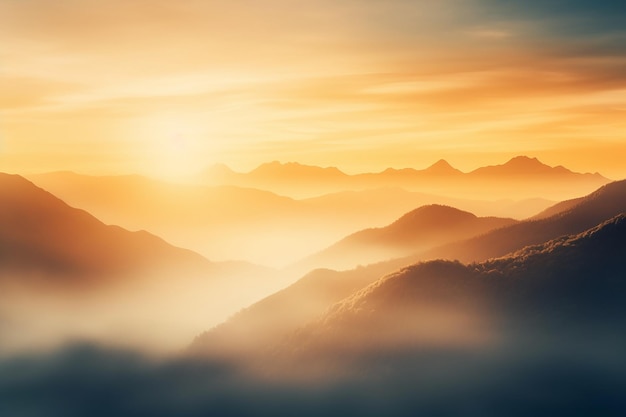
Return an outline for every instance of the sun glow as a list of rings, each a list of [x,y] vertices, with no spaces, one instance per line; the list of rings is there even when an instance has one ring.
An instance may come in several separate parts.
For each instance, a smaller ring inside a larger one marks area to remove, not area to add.
[[[211,140],[211,133],[208,127],[208,121],[189,113],[177,112],[160,112],[137,120],[136,136],[141,143],[140,147],[144,153],[145,161],[144,170],[149,174],[170,180],[183,179],[200,171],[206,164],[206,156],[210,154],[214,148],[215,142]]]

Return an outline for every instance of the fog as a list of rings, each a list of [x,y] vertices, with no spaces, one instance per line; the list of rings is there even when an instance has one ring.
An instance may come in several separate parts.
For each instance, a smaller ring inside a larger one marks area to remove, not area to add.
[[[73,344],[51,352],[1,358],[0,363],[0,414],[8,416],[193,416],[213,415],[228,416],[287,416],[402,415],[473,416],[554,416],[623,415],[626,405],[623,390],[626,383],[626,367],[622,356],[624,340],[617,344],[615,338],[605,334],[580,334],[566,338],[526,333],[523,338],[513,338],[496,346],[467,349],[457,347],[416,349],[356,357],[339,357],[320,366],[322,370],[313,373],[311,359],[294,359],[286,366],[278,358],[266,358],[261,368],[241,362],[184,356],[157,359],[134,351],[106,348],[88,344]]]
[[[59,346],[68,341],[78,339],[161,354],[180,350],[199,334],[225,320],[238,311],[284,286],[283,276],[277,271],[250,269],[226,264],[208,271],[170,270],[155,271],[148,269],[141,273],[111,277],[99,277],[101,283],[88,286],[73,286],[59,285],[59,278],[52,275],[43,275],[37,278],[16,275],[0,279],[3,300],[0,304],[0,325],[1,331],[0,352],[14,352],[46,349]]]

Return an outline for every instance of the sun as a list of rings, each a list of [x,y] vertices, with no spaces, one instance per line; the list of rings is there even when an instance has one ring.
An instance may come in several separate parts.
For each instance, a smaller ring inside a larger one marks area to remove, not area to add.
[[[184,179],[197,174],[206,166],[212,152],[213,144],[209,130],[206,126],[206,122],[187,114],[168,112],[148,116],[141,119],[137,134],[144,147],[145,168],[153,176],[174,181]]]

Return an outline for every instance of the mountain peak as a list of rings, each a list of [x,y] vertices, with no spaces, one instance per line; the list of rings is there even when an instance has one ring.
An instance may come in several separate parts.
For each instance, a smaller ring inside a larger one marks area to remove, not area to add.
[[[535,157],[530,157],[523,155],[514,157],[504,164],[506,166],[520,166],[529,167],[544,166],[548,166],[541,162]]]
[[[460,173],[460,171],[453,167],[444,159],[441,159],[426,169],[425,171],[429,173],[438,174],[451,174]]]
[[[419,207],[404,215],[393,223],[392,226],[398,228],[409,228],[414,229],[416,224],[425,225],[459,223],[465,222],[477,218],[474,214],[454,208],[449,206],[436,204],[432,204]]]
[[[536,157],[520,156],[516,156],[505,163],[500,165],[495,165],[479,168],[472,172],[473,174],[497,176],[506,175],[524,176],[527,175],[552,175],[557,174],[561,175],[566,174],[572,174],[571,171],[564,168],[560,169],[549,166],[539,161]]]
[[[230,167],[225,164],[221,163],[217,163],[212,165],[206,169],[205,173],[210,175],[213,176],[224,176],[231,175],[235,173]]]
[[[307,165],[296,162],[288,162],[284,163],[277,161],[273,161],[261,165],[252,171],[251,170],[250,174],[275,176],[282,176],[286,175],[291,176],[296,176],[300,175],[309,176],[323,175],[328,176],[341,176],[346,175],[336,167],[321,167],[313,165]]]

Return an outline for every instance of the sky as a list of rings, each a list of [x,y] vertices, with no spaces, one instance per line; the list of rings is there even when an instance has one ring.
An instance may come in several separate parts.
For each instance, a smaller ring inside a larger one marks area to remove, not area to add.
[[[272,160],[338,167],[349,173],[381,170],[387,167],[425,167],[442,158],[465,171],[523,154],[582,172],[598,172],[615,179],[626,178],[626,39],[626,1],[529,0],[178,0],[0,0],[0,171],[26,173],[65,170],[94,174],[140,173],[174,179],[200,171],[215,163],[224,163],[241,172]]]

